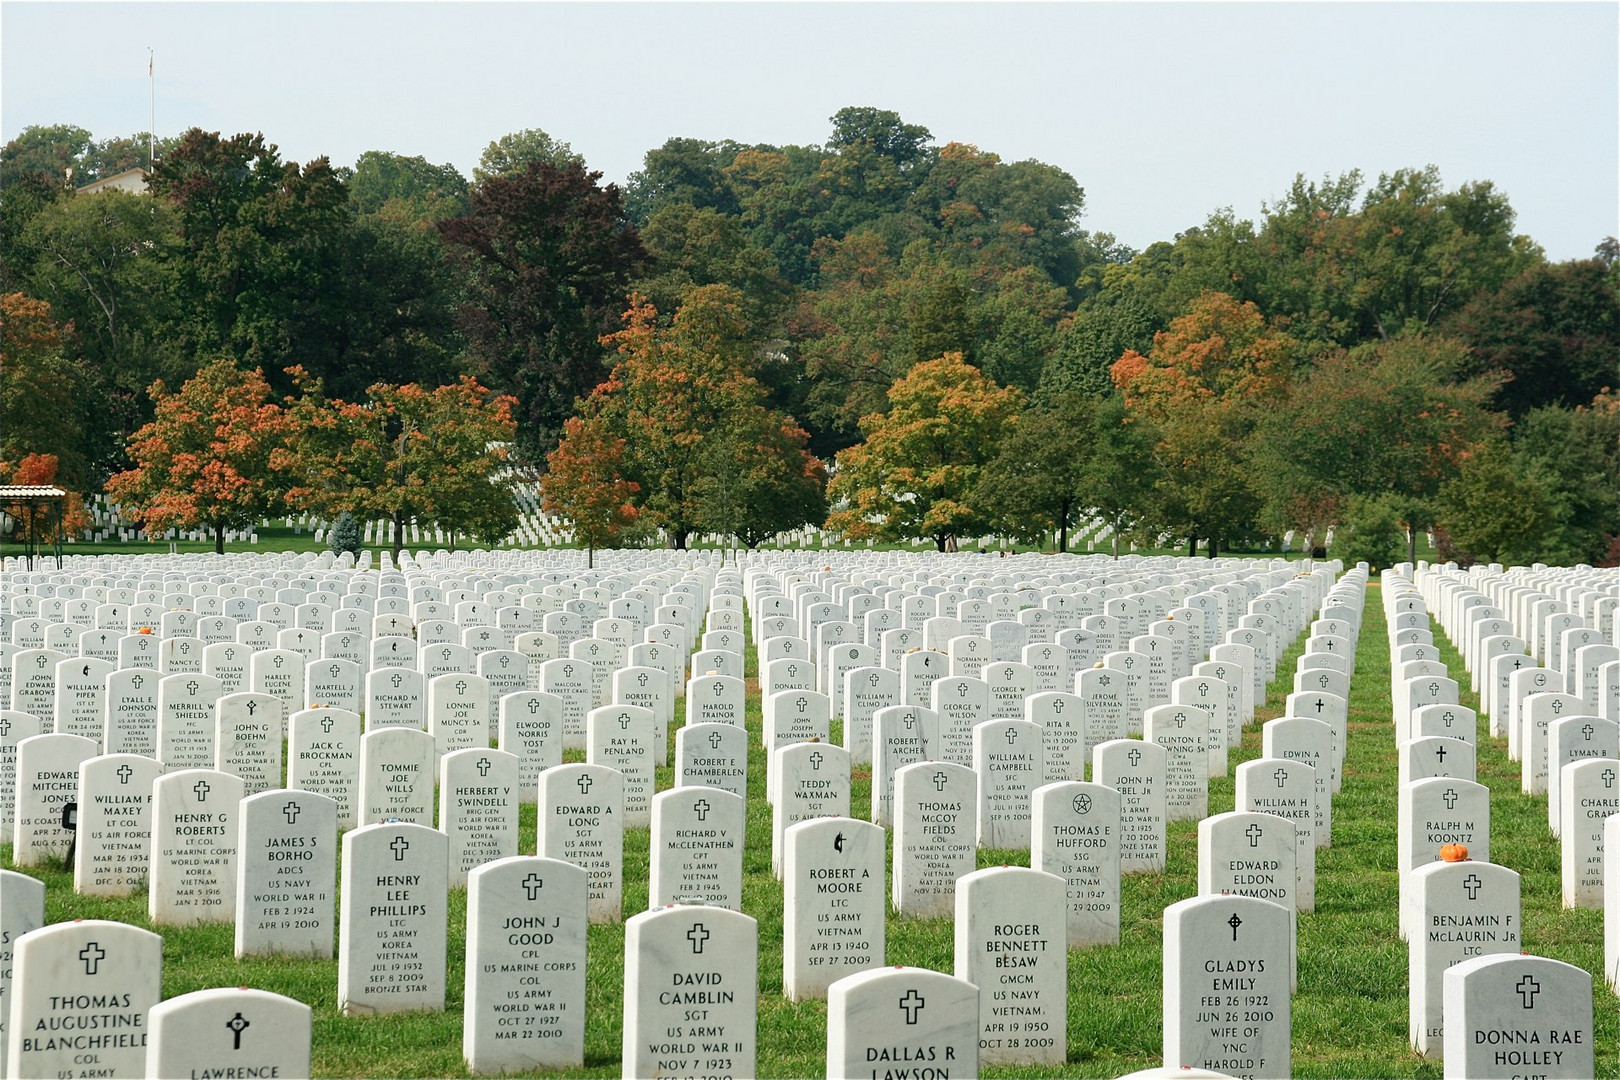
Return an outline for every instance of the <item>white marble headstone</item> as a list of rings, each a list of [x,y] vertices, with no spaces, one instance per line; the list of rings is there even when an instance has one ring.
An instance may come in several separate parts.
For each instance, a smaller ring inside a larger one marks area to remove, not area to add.
[[[1553,959],[1527,955],[1478,956],[1448,969],[1443,977],[1445,1077],[1490,1080],[1535,1076],[1553,1080],[1570,1080],[1595,1076],[1592,978],[1588,971]]]
[[[623,783],[620,774],[612,768],[590,764],[563,764],[541,772],[539,780],[537,819],[538,854],[578,864],[588,872],[590,922],[619,922],[622,916],[623,870]]]
[[[290,997],[242,986],[195,991],[162,1001],[150,1010],[145,1075],[150,1078],[236,1076],[307,1076],[311,1071],[312,1011],[309,1005]]]
[[[1292,927],[1290,910],[1270,901],[1241,896],[1199,896],[1170,905],[1164,912],[1163,980],[1163,1057],[1166,1062],[1271,1080],[1285,1080],[1292,1076],[1290,966]]]
[[[485,748],[471,748],[446,754],[440,761],[438,826],[448,837],[448,879],[450,888],[463,887],[472,868],[518,854],[518,761],[514,755]]]
[[[80,920],[46,926],[24,935],[15,942],[12,954],[6,1076],[15,1078],[81,1076],[89,1072],[116,1077],[144,1077],[148,1011],[161,1000],[162,939],[158,934],[117,921]],[[117,1038],[98,1038],[91,1047],[84,1036],[28,1035],[37,1032],[104,1032]]]
[[[82,895],[126,896],[140,888],[149,876],[149,851],[153,786],[163,767],[155,759],[132,755],[116,754],[89,758],[81,764],[77,797],[77,836],[74,852],[74,891]]]
[[[892,966],[847,976],[830,985],[827,996],[827,1080],[870,1080],[875,1072],[882,1076],[929,1069],[941,1076],[977,1076],[979,1072],[979,988],[971,982],[919,967]]]
[[[895,772],[893,809],[894,819],[891,906],[902,915],[937,917],[954,911],[957,878],[974,870],[976,863],[978,776],[970,769],[950,762],[922,761],[904,766]]]
[[[1069,949],[1118,944],[1120,931],[1120,794],[1115,789],[1094,783],[1060,781],[1037,788],[1032,795],[1032,825],[1031,868],[1058,876],[1066,881],[1066,936]]]
[[[625,1076],[701,1076],[724,1080],[755,1077],[757,1020],[758,926],[754,919],[738,912],[702,905],[669,907],[636,915],[626,921],[624,936],[624,1013],[621,1058]]]
[[[956,887],[954,927],[955,976],[980,987],[980,1062],[1050,1066],[1063,1064],[1067,1049],[1067,971],[1065,879],[1030,868],[1002,866],[975,871],[960,878]]]
[[[746,805],[743,797],[720,788],[690,785],[659,792],[651,801],[651,853],[648,886],[650,908],[679,903],[703,903],[740,910],[742,901],[743,855],[745,849]]]
[[[478,866],[469,876],[462,1052],[470,1072],[477,1075],[583,1066],[586,1019],[587,872],[572,863],[532,856],[515,856]]]
[[[434,819],[434,788],[436,772],[436,744],[432,734],[420,729],[398,725],[369,730],[360,740],[359,775],[356,809],[359,824],[375,824],[391,819],[432,826]]]
[[[448,901],[447,872],[447,838],[443,832],[412,823],[384,823],[354,828],[342,837],[339,935],[338,1010],[348,1017],[412,1011],[442,1011],[445,1002]]]
[[[845,817],[831,817],[796,823],[784,833],[784,993],[792,1001],[823,997],[833,981],[864,968],[882,966],[885,959],[885,831],[876,825]]]

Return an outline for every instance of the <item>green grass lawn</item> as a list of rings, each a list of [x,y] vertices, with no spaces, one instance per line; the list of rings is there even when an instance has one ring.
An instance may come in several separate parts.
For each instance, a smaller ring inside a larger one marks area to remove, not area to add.
[[[1350,700],[1350,735],[1342,791],[1334,798],[1334,847],[1318,852],[1317,910],[1299,917],[1299,988],[1293,1002],[1293,1067],[1295,1077],[1440,1077],[1441,1067],[1407,1050],[1406,950],[1396,930],[1396,752],[1392,736],[1388,648],[1377,585],[1369,591]],[[164,930],[164,996],[212,987],[248,985],[297,997],[315,1008],[314,1069],[316,1077],[465,1076],[460,1050],[466,891],[451,890],[446,1013],[347,1019],[336,1013],[336,960],[234,960],[230,926]],[[1124,879],[1120,945],[1069,953],[1068,1064],[1063,1070],[1007,1067],[985,1069],[986,1076],[1113,1076],[1160,1063],[1162,909],[1196,893],[1196,822],[1171,824],[1166,871]],[[1560,910],[1559,849],[1546,830],[1544,803],[1519,793],[1517,770],[1481,721],[1478,779],[1492,788],[1492,851],[1498,862],[1523,874],[1524,949],[1581,966],[1595,975],[1597,1074],[1616,1073],[1617,1012],[1602,979],[1602,913]],[[770,813],[765,801],[756,658],[749,648],[750,791],[743,910],[760,922],[758,1076],[803,1077],[824,1075],[826,1020],[824,1002],[788,1003],[782,995],[782,888],[770,872]],[[555,1075],[619,1076],[624,928],[592,926],[588,941],[586,1068]],[[889,916],[886,961],[950,972],[954,958],[951,923]],[[117,901],[74,896],[70,872],[46,869],[48,921],[107,917],[147,928],[144,894]],[[649,832],[640,828],[626,833],[624,912],[646,909]],[[1230,765],[1260,756],[1260,723],[1281,713],[1272,707],[1259,709]],[[1303,638],[1283,656],[1267,701],[1278,707],[1288,692]],[[1231,775],[1211,781],[1210,814],[1234,809]],[[854,776],[851,805],[858,818],[869,808],[870,771],[861,767]],[[983,850],[978,865],[1028,865],[1028,852]],[[535,808],[523,808],[519,851],[535,851]],[[1460,656],[1441,638],[1440,651],[1455,677],[1463,673]],[[672,769],[658,770],[659,790],[673,784]],[[10,867],[10,847],[0,848],[0,860]],[[1463,704],[1478,707],[1465,689]]]

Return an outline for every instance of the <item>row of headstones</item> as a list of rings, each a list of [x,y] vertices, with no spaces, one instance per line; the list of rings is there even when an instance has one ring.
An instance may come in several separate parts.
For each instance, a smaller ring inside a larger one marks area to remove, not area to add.
[[[1475,681],[1485,708],[1487,688],[1491,694],[1492,735],[1507,734],[1509,760],[1519,760],[1523,793],[1545,798],[1548,829],[1560,843],[1563,906],[1604,908],[1604,819],[1620,810],[1620,723],[1598,711],[1620,714],[1620,703],[1594,701],[1590,691],[1620,677],[1620,651],[1609,645],[1585,643],[1580,636],[1596,634],[1594,627],[1557,625],[1574,616],[1566,612],[1543,612],[1543,645],[1560,642],[1544,659],[1562,658],[1562,668],[1538,665],[1523,652],[1529,645],[1522,636],[1500,631],[1520,629],[1461,573],[1430,572],[1419,575],[1419,589],[1438,612],[1449,637],[1472,644],[1459,652],[1487,660],[1496,674]],[[1459,721],[1471,738],[1477,724],[1473,711],[1457,707]],[[1440,692],[1455,698],[1458,684],[1441,678]],[[1546,606],[1537,600],[1532,608],[1539,613]]]
[[[785,908],[784,990],[790,998],[828,997],[828,1076],[872,1075],[873,1063],[928,1063],[970,1075],[987,1063],[1061,1064],[1067,1056],[1067,950],[1051,947],[1063,932],[1066,883],[1037,869],[997,868],[964,874],[955,885],[955,975],[883,967],[881,891],[868,887],[868,876],[882,871],[881,831],[863,822],[831,819],[794,827]],[[83,921],[43,928],[43,885],[7,871],[0,876],[15,992],[6,1003],[8,1076],[42,1076],[89,1063],[106,1075],[245,1075],[191,1070],[280,1067],[285,1075],[308,1075],[310,1011],[303,1003],[254,990],[203,991],[160,1005],[161,937],[125,924]],[[1164,917],[1164,1061],[1241,1075],[1289,1077],[1294,928],[1291,912],[1279,903],[1226,891],[1205,873],[1239,848],[1261,834],[1261,861],[1289,861],[1293,826],[1264,813],[1212,817],[1200,831],[1200,896],[1167,907]],[[463,1053],[475,1073],[583,1065],[588,872],[570,862],[521,855],[480,866],[469,882]],[[626,923],[623,1060],[627,1076],[671,1072],[752,1077],[756,1058],[758,928],[753,918],[724,908],[682,904],[638,914]],[[444,1008],[447,838],[423,825],[372,825],[344,837],[338,1007],[348,1016]],[[1569,964],[1507,952],[1456,964],[1442,979],[1447,1076],[1592,1075],[1592,978]],[[123,1036],[83,1041],[89,1018]],[[1433,892],[1453,883],[1431,874]]]
[[[1620,991],[1620,875],[1608,871],[1606,853],[1620,838],[1620,793],[1615,785],[1620,768],[1620,725],[1606,717],[1586,714],[1591,702],[1557,688],[1566,685],[1556,668],[1538,665],[1524,653],[1529,644],[1517,634],[1500,632],[1520,629],[1486,594],[1472,587],[1479,575],[1464,576],[1448,570],[1420,575],[1421,585],[1442,615],[1449,636],[1471,643],[1460,651],[1491,671],[1477,681],[1484,706],[1485,690],[1491,690],[1491,735],[1509,737],[1509,758],[1518,757],[1521,765],[1521,791],[1546,797],[1549,831],[1560,840],[1562,906],[1601,908],[1605,914],[1605,980]],[[1520,620],[1539,614],[1544,625],[1562,613],[1546,611],[1546,598],[1521,589],[1515,603]],[[1578,575],[1564,590],[1582,590],[1585,599],[1583,619],[1597,621],[1602,612],[1593,610],[1594,593],[1581,587]],[[1581,645],[1557,650],[1570,660],[1604,646]],[[1570,646],[1570,634],[1582,628],[1549,626]],[[1551,632],[1540,639],[1544,645],[1555,637]],[[1486,577],[1484,583],[1509,588]],[[1612,618],[1614,605],[1606,605],[1607,616]]]
[[[1081,779],[1087,741],[1085,729],[1073,723],[1077,710],[1070,709],[1067,724],[1057,723],[1063,701],[1059,695],[1045,724],[1027,721],[996,725],[995,732],[977,731],[977,750],[970,756],[985,781],[983,831],[994,845],[1028,847],[1028,790],[1043,777]],[[358,716],[337,710],[314,710],[294,716],[291,784],[331,794],[341,806],[340,824],[345,827],[370,817],[356,818],[356,790],[363,772],[375,794],[385,789],[374,768],[355,767],[357,741],[364,760],[366,740],[380,748],[375,731],[360,741]],[[631,824],[644,824],[653,764],[665,757],[651,752],[657,725],[649,710],[616,706],[592,728],[598,732],[590,741],[592,759],[610,762],[628,778]],[[1205,760],[1200,733],[1208,718],[1197,705],[1151,710],[1146,726],[1151,737],[1178,750],[1166,772],[1166,788],[1178,790],[1173,803],[1174,816],[1202,816],[1207,777],[1199,763]],[[249,740],[234,707],[250,717],[256,698],[243,702],[230,700],[230,717],[240,723],[226,731],[227,709],[219,709],[219,766],[246,775],[248,792],[271,788],[280,774],[280,732],[272,702],[259,702],[265,715],[256,721]],[[44,751],[61,743],[60,754],[77,759],[93,749],[78,739],[40,740],[32,747],[23,789],[41,796],[22,803],[16,835],[18,858],[26,862],[48,845],[55,830],[57,802],[73,784],[50,784],[46,775],[57,755]],[[560,759],[555,723],[548,724],[553,737],[529,739],[518,756],[521,787],[533,791],[532,774]],[[699,769],[717,764],[714,754],[723,738],[721,729],[708,733],[709,749],[680,755]],[[919,751],[946,742],[927,737],[928,723],[917,725],[918,711],[904,711],[896,719],[925,733],[909,740]],[[823,777],[842,772],[842,784],[820,779],[790,785],[839,790],[847,808],[847,756],[841,769],[828,768]],[[733,775],[739,789],[746,781],[746,753],[735,746],[728,755],[737,766],[722,771]],[[787,821],[824,812],[813,798],[807,807],[793,801],[782,808]],[[1267,747],[1284,727],[1316,728],[1317,722],[1289,719],[1267,725]],[[1067,744],[1071,752],[1064,758],[1043,753],[1043,743],[1062,730],[1069,736],[1050,741]],[[421,767],[412,758],[409,773],[431,784],[432,769]],[[832,758],[830,749],[809,751],[808,759],[819,772],[823,758]],[[1314,761],[1326,755],[1326,739],[1305,751]],[[362,791],[359,799],[371,814],[384,809]],[[81,797],[87,821],[95,811],[96,797]],[[1027,732],[1023,751],[1008,753],[1021,731]],[[431,801],[431,788],[423,784],[414,803]],[[739,714],[723,736],[741,735]],[[1224,757],[1208,762],[1211,772],[1224,772]],[[471,742],[487,745],[487,730],[479,728]],[[886,775],[874,803],[880,809],[887,790]],[[899,764],[899,753],[885,756],[887,765]],[[502,730],[503,746],[513,729],[510,722]],[[537,706],[544,696],[530,694],[528,704]],[[397,804],[399,785],[395,785],[389,799]],[[507,721],[520,709],[508,708]],[[1007,739],[1008,746],[1002,749],[998,736]],[[119,761],[116,768],[124,769],[131,762]]]
[[[483,687],[481,680],[473,677],[463,679],[458,677],[452,684],[459,693],[454,694],[444,693],[446,708],[463,716],[467,713],[470,704],[472,713],[479,713],[478,702],[485,699],[479,692]],[[659,694],[655,681],[651,690],[645,684],[657,673],[644,671],[628,672],[621,670],[618,676],[633,674],[642,685],[642,693],[637,694],[634,687],[627,690],[621,686],[616,696],[629,700],[644,700],[659,712],[666,712],[670,705],[666,694]],[[180,708],[192,712],[199,710],[192,708],[214,691],[212,686],[204,685],[202,679],[188,679],[176,685],[177,689],[174,695]],[[121,700],[130,707],[126,712],[151,711],[150,706],[157,704],[153,699],[158,696],[149,692],[145,698],[139,692],[139,685],[121,686]],[[384,696],[394,702],[401,702],[408,706],[419,699],[409,691],[415,688],[405,688],[404,692]],[[192,720],[178,721],[176,726],[182,728],[196,728],[200,726],[204,729],[195,741],[207,742],[207,724],[199,725]],[[340,690],[329,682],[320,684],[320,691],[324,697],[342,697]],[[859,725],[852,725],[850,730],[858,740],[857,753],[865,753],[864,733]],[[131,750],[152,752],[144,745],[126,745],[121,741],[109,744],[115,749],[123,751]],[[570,711],[576,714],[574,725],[564,725],[573,728],[571,742],[577,746],[578,713],[583,711],[576,701],[576,708]],[[401,717],[389,716],[381,719],[408,722],[415,709],[400,709]],[[410,673],[396,670],[386,675],[389,680],[404,681]],[[182,764],[202,766],[208,764],[207,754],[197,754],[197,761],[186,761]],[[138,673],[126,677],[130,680],[144,680],[146,676]],[[537,700],[531,699],[526,702],[532,713],[537,705]],[[243,771],[235,762],[221,766]],[[378,704],[374,699],[372,716],[382,711],[374,707]],[[178,693],[179,686],[186,690],[184,697]],[[251,709],[255,702],[250,698],[246,705]],[[465,741],[471,744],[482,741],[470,738]],[[441,747],[441,751],[453,748],[454,744]],[[740,698],[740,694],[730,694],[724,696]],[[444,685],[447,680],[440,676],[440,685]],[[290,684],[293,680],[288,677],[282,680]],[[1220,667],[1216,666],[1216,673],[1224,673]],[[728,634],[729,630],[710,633]],[[262,670],[268,672],[270,667],[266,664]],[[615,682],[622,684],[625,680],[618,678]],[[570,689],[553,685],[553,689]],[[735,657],[732,653],[726,652],[726,657]],[[572,665],[563,664],[564,671]],[[1105,674],[1099,677],[1105,680],[1109,677]],[[430,711],[437,712],[442,711],[430,707]],[[328,667],[340,666],[335,662]],[[581,667],[591,666],[582,663]],[[735,646],[735,642],[726,644]]]
[[[1485,1044],[1473,1045],[1477,1031],[1454,1032],[1449,989],[1472,965],[1519,958],[1522,941],[1521,878],[1514,870],[1490,862],[1490,789],[1473,781],[1477,719],[1472,711],[1448,702],[1442,705],[1458,714],[1454,732],[1427,737],[1452,760],[1437,763],[1443,771],[1427,779],[1403,780],[1399,791],[1398,854],[1401,935],[1409,942],[1409,1041],[1414,1050],[1428,1058],[1446,1057],[1445,1075],[1473,1075],[1487,1064],[1549,1075],[1569,1075],[1569,1068],[1589,1068],[1591,1031],[1546,1029],[1519,1043],[1508,1043],[1503,1035],[1484,1032]],[[1398,571],[1384,575],[1384,601],[1390,627],[1392,663],[1420,642],[1398,639],[1418,631],[1429,633],[1426,600],[1406,576]],[[1532,974],[1517,985],[1522,1010],[1533,1010],[1543,986]],[[1438,664],[1438,673],[1410,680],[1436,679],[1455,701],[1454,686],[1437,656],[1424,662]],[[1589,851],[1599,862],[1599,903],[1602,896],[1601,869],[1604,828],[1600,820]],[[1443,852],[1450,845],[1463,845],[1467,854]],[[1590,975],[1583,972],[1587,996],[1590,1001]],[[1614,818],[1616,837],[1620,837],[1620,818]],[[1586,778],[1565,774],[1578,784]]]

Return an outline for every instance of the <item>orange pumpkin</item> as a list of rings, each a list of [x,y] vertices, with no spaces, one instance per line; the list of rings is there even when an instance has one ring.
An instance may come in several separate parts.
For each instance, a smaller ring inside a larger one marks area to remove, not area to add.
[[[1468,849],[1466,845],[1455,843],[1449,843],[1441,846],[1439,856],[1442,861],[1451,862],[1460,862],[1468,859]]]
[[[138,629],[137,633],[149,635],[154,632],[152,627],[148,626],[144,626],[139,628]]]

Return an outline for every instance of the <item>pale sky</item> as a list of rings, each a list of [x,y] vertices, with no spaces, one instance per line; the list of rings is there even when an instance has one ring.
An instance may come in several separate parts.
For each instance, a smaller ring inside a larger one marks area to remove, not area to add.
[[[608,179],[622,182],[649,150],[676,136],[782,144],[823,142],[833,113],[844,105],[877,105],[931,130],[937,142],[964,141],[1012,160],[1034,158],[1067,169],[1086,191],[1084,228],[1112,233],[1135,248],[1176,235],[1225,205],[1252,220],[1302,172],[1308,176],[1438,165],[1447,188],[1488,178],[1509,195],[1518,225],[1558,260],[1588,256],[1603,237],[1620,234],[1620,4],[1568,3],[542,3],[529,2],[5,3],[0,4],[0,139],[33,124],[75,123],[104,138],[148,129],[147,46],[156,50],[157,130],[261,131],[290,160],[326,155],[343,166],[370,148],[422,156],[470,174],[484,146],[504,133],[535,126],[568,143]]]

